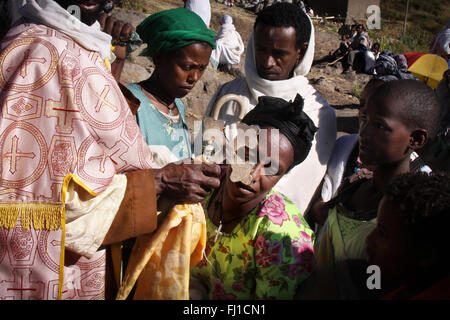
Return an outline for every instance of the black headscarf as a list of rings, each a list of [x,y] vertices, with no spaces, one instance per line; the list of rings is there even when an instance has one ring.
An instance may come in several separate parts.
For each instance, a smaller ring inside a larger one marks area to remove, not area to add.
[[[275,128],[289,140],[294,150],[294,161],[289,169],[305,160],[311,148],[315,133],[317,129],[313,122],[303,110],[304,100],[298,93],[293,102],[274,97],[264,96],[259,97],[257,105],[243,118],[242,122],[248,125],[254,125],[271,127]]]

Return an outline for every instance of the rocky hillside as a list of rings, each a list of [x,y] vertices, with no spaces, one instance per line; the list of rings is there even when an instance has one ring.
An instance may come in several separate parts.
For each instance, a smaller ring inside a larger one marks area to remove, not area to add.
[[[330,67],[325,63],[316,63],[312,68],[308,76],[311,83],[329,103],[335,109],[338,119],[338,127],[339,135],[357,132],[357,112],[358,96],[369,77],[365,75],[356,74],[343,75],[340,63]],[[244,74],[243,64],[245,51],[240,64],[230,70],[222,71],[213,69],[211,64],[207,69],[193,91],[183,99],[187,107],[187,117],[190,128],[193,120],[201,119],[211,97],[220,85]],[[236,7],[231,8],[211,0],[212,12],[211,29],[217,32],[220,26],[219,20],[224,13],[233,16],[234,24],[246,45],[252,30],[255,16],[251,11]],[[150,14],[158,11],[182,6],[182,0],[153,1],[147,0],[143,6],[144,10],[128,10],[117,8],[113,11],[113,15],[120,19],[131,23],[136,27],[144,18]],[[146,58],[138,55],[142,48],[135,52],[127,59],[121,79],[123,83],[137,82],[149,77],[153,69],[153,64]],[[326,31],[316,26],[316,41],[315,60],[319,60],[336,49],[339,45],[339,38],[337,32]]]

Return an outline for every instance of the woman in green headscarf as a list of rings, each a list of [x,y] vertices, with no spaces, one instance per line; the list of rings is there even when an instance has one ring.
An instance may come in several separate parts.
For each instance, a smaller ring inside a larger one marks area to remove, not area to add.
[[[191,157],[191,146],[185,116],[185,107],[180,99],[189,93],[201,77],[209,62],[211,53],[215,46],[215,35],[213,31],[208,29],[201,18],[192,11],[182,8],[160,11],[148,17],[137,27],[136,31],[147,46],[142,54],[152,59],[155,66],[154,72],[149,78],[139,83],[130,84],[127,86],[140,101],[140,107],[137,112],[136,118],[141,130],[149,145],[162,145],[167,147],[178,160]]]

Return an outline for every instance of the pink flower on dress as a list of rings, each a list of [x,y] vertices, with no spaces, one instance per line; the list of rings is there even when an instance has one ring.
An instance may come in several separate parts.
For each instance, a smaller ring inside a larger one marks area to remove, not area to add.
[[[314,249],[310,239],[310,236],[303,232],[300,232],[306,234],[305,238],[292,240],[291,245],[291,252],[294,259],[294,265],[290,267],[298,268],[298,266],[302,267],[306,272],[312,272],[314,261]],[[290,271],[290,276],[291,274],[291,269]]]
[[[231,300],[236,299],[236,295],[235,295],[231,293],[226,293],[224,289],[223,284],[219,279],[215,279],[214,282],[213,291],[213,295],[212,299],[215,300]]]
[[[292,217],[292,218],[295,223],[296,223],[297,227],[301,227],[301,222],[299,217],[295,215]]]
[[[304,239],[302,240],[307,241],[311,242],[311,236],[305,232],[304,231],[300,231],[300,236]]]
[[[255,243],[255,260],[258,266],[267,267],[274,264],[280,264],[282,259],[281,255],[283,246],[282,247],[282,242],[275,240],[271,243],[269,240],[265,240],[261,234],[257,239]]]
[[[258,217],[263,217],[267,215],[269,220],[273,223],[282,226],[283,222],[289,220],[289,216],[285,210],[285,204],[284,199],[280,196],[276,194],[273,194],[262,202],[261,208],[258,214]]]

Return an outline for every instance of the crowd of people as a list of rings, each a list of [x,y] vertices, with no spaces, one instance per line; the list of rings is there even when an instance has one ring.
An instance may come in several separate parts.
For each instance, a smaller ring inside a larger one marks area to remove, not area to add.
[[[333,60],[332,64],[342,60],[343,70],[344,73],[357,72],[371,75],[395,77],[399,79],[415,79],[416,77],[408,71],[412,64],[419,58],[428,53],[420,52],[406,52],[400,53],[396,52],[392,52],[386,49],[382,49],[380,43],[374,42],[373,44],[363,24],[354,24],[350,26],[344,24],[340,29],[341,41],[340,46],[327,58]],[[444,28],[438,32],[438,33],[430,43],[428,54],[434,54],[444,59],[445,63],[449,64],[450,44],[450,19]]]
[[[450,181],[447,142],[450,93],[449,71],[445,73],[436,91],[417,79],[375,77],[365,86],[359,105],[359,133],[337,138],[335,111],[306,79],[314,60],[315,32],[311,18],[295,4],[280,1],[263,9],[257,16],[245,53],[245,76],[221,85],[208,104],[203,121],[205,126],[212,116],[222,127],[223,141],[235,146],[242,137],[256,131],[254,144],[243,144],[244,161],[255,159],[246,170],[249,180],[236,173],[244,167],[226,161],[211,163],[193,147],[186,120],[186,108],[180,100],[191,92],[210,63],[238,63],[243,50],[242,40],[233,27],[231,16],[225,15],[218,36],[209,28],[210,14],[198,15],[194,5],[185,0],[185,7],[161,11],[148,16],[136,28],[107,14],[111,9],[111,1],[77,0],[25,0],[5,8],[11,25],[0,43],[0,155],[0,299],[8,299],[286,299],[450,299],[450,264],[445,235],[450,213]],[[120,84],[119,79],[126,58],[141,42],[147,46],[141,54],[152,60],[155,67],[149,78],[137,83]],[[356,27],[344,59],[350,69],[358,52],[375,57],[381,48],[371,44],[362,25]],[[372,291],[367,285],[367,267],[376,265],[381,272],[381,288]],[[236,97],[217,109],[217,103],[230,94]],[[75,5],[80,11],[79,20],[67,10]]]

